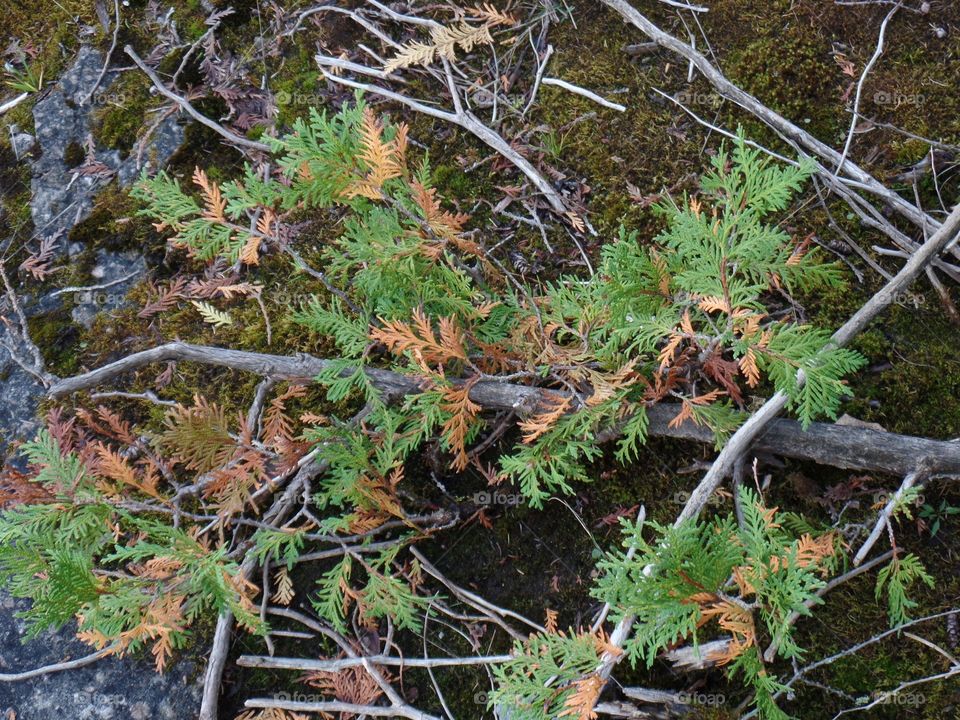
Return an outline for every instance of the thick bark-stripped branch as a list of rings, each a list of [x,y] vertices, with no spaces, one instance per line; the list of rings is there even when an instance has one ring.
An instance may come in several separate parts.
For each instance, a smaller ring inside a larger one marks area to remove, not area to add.
[[[920,461],[926,461],[932,475],[960,475],[960,443],[932,440],[849,426],[814,422],[805,432],[795,420],[778,419],[767,425],[753,442],[755,451],[845,468],[887,473],[902,476],[912,471]],[[172,361],[190,361],[245,371],[280,380],[311,380],[332,362],[306,354],[284,356],[173,342],[131,355],[84,374],[56,381],[48,391],[52,398],[62,398],[74,392],[87,390],[153,363]],[[544,391],[539,388],[503,382],[481,381],[471,387],[470,398],[488,411],[516,411],[522,414],[533,412],[539,405]],[[673,428],[670,423],[679,411],[676,405],[664,403],[648,408],[650,435],[713,443],[715,438],[709,429],[688,422]],[[418,378],[378,368],[366,368],[366,372],[375,386],[389,398],[420,392],[421,386]]]

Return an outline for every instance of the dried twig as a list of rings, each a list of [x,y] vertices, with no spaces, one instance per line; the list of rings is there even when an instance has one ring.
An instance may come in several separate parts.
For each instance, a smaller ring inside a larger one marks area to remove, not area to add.
[[[333,659],[319,659],[242,655],[237,660],[237,666],[270,669],[310,671],[338,671],[349,668],[362,666],[365,660],[375,665],[411,668],[435,668],[502,664],[514,658],[510,654],[503,655],[431,658],[410,657],[406,658],[382,655]]]
[[[883,531],[888,526],[892,516],[904,494],[925,474],[921,471],[915,471],[907,475],[898,489],[890,498],[879,514],[873,530],[855,555],[852,562],[854,567],[859,566],[879,539]]]
[[[316,56],[322,73],[327,80],[350,88],[367,92],[398,102],[420,113],[455,124],[467,130],[502,155],[528,177],[535,186],[545,197],[553,210],[559,214],[564,215],[568,214],[568,209],[559,193],[539,171],[501,136],[482,122],[470,111],[461,106],[457,111],[451,112],[428,105],[378,85],[354,81],[334,74],[326,69],[323,64],[323,56]],[[455,105],[461,103],[459,94],[454,87],[453,94]]]
[[[689,44],[678,39],[658,27],[625,0],[601,0],[609,7],[659,45],[676,53],[688,61],[712,84],[719,94],[743,108],[759,119],[780,135],[786,142],[805,154],[813,155],[825,163],[837,168],[839,174],[846,175],[838,179],[846,184],[864,190],[879,197],[910,222],[927,231],[939,227],[939,222],[893,191],[886,187],[848,158],[841,158],[841,154],[767,106],[732,82],[701,53]],[[821,176],[834,176],[833,172],[821,167]]]
[[[837,163],[836,171],[839,172],[845,162],[849,152],[857,124],[860,118],[859,109],[863,89],[867,76],[884,51],[884,44],[887,25],[902,5],[898,2],[885,17],[881,25],[875,51],[863,70],[857,84],[852,111],[852,119],[843,150]]]
[[[245,701],[245,707],[257,709],[278,709],[304,713],[343,713],[352,716],[364,716],[393,718],[402,717],[412,720],[442,720],[439,717],[425,713],[405,704],[401,706],[384,706],[364,705],[335,701],[305,702],[267,698],[255,698]]]
[[[607,100],[591,91],[557,78],[547,77],[542,78],[542,84],[559,87],[573,93],[587,98],[599,104],[604,107],[622,112],[626,112],[626,106]]]
[[[1,104],[0,105],[0,115],[1,115],[12,109],[21,103],[29,97],[30,93],[24,92],[19,95]]]
[[[93,663],[116,652],[116,646],[108,646],[98,651],[80,658],[16,673],[6,673],[0,674],[0,682],[18,682],[58,672],[84,667]]]
[[[12,342],[2,342],[12,360],[25,371],[37,378],[48,389],[56,378],[50,373],[45,370],[45,364],[39,349],[31,338],[26,318],[21,308],[15,291],[12,286],[6,273],[4,263],[0,260],[0,274],[6,294],[17,320],[17,329],[10,324]],[[17,338],[31,356],[27,358],[21,357],[19,350],[14,344]]]

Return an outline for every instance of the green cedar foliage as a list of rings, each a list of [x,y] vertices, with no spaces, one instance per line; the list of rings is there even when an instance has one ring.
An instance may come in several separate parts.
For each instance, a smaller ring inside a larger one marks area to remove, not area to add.
[[[230,610],[244,628],[258,632],[264,629],[250,599],[251,590],[224,548],[209,549],[186,531],[159,520],[133,512],[118,501],[106,482],[113,473],[97,473],[85,459],[61,446],[60,442],[44,430],[22,449],[38,470],[30,482],[40,485],[47,494],[44,501],[7,508],[0,517],[0,579],[13,596],[29,598],[32,606],[22,613],[29,637],[78,617],[78,636],[99,647],[112,646],[116,652],[134,651],[149,643],[161,670],[173,649],[183,646],[191,636],[190,627],[196,620]]]
[[[766,381],[789,396],[791,406],[805,425],[821,414],[833,417],[848,391],[843,378],[863,364],[857,353],[829,346],[829,331],[795,323],[789,315],[770,316],[767,304],[776,291],[807,290],[841,282],[837,267],[821,262],[808,240],[797,242],[769,220],[784,209],[813,170],[809,162],[780,168],[740,139],[715,156],[696,196],[668,200],[657,206],[667,228],[650,244],[626,230],[603,247],[600,268],[591,278],[569,277],[531,288],[512,277],[464,226],[469,218],[444,210],[433,189],[427,160],[414,165],[408,157],[405,125],[382,124],[359,99],[333,116],[314,111],[274,144],[282,177],[265,177],[248,166],[242,178],[217,186],[198,170],[193,179],[204,202],[193,199],[169,176],[144,177],[135,192],[162,226],[177,231],[173,241],[203,259],[215,254],[254,265],[263,247],[290,249],[280,229],[292,209],[343,209],[342,232],[322,253],[322,275],[291,250],[293,270],[311,272],[327,286],[292,315],[294,320],[335,343],[343,357],[319,377],[334,402],[359,392],[373,405],[364,426],[396,452],[387,465],[397,466],[424,441],[437,436],[460,471],[473,460],[468,448],[483,426],[464,388],[478,380],[504,376],[554,392],[521,426],[525,442],[503,453],[500,469],[535,506],[589,478],[586,464],[598,456],[597,434],[619,435],[616,457],[626,463],[646,440],[646,406],[665,400],[678,404],[677,422],[693,422],[711,427],[720,445],[739,423],[745,388]],[[393,409],[382,402],[361,369],[374,363],[423,378],[426,393]]]
[[[764,637],[777,646],[779,657],[801,659],[803,651],[793,639],[790,614],[811,615],[806,603],[821,603],[815,592],[824,586],[823,576],[833,565],[837,539],[832,532],[815,538],[808,533],[796,538],[782,528],[775,509],[766,509],[753,491],[742,487],[739,499],[744,512],[742,527],[732,516],[690,521],[666,527],[654,522],[641,524],[622,519],[625,551],[613,551],[598,564],[602,574],[594,590],[595,596],[613,606],[615,616],[635,615],[634,631],[624,648],[632,664],[642,660],[649,668],[660,652],[685,640],[697,641],[698,629],[713,619],[732,638],[726,652],[713,660],[729,665],[731,674],[740,673],[756,693],[756,704],[763,718],[784,718],[771,698],[780,685],[763,667],[759,637]],[[656,536],[648,541],[642,536],[648,524]],[[631,559],[627,553],[632,547],[635,553]]]
[[[398,491],[406,460],[426,442],[437,440],[459,472],[477,460],[470,451],[484,425],[469,388],[478,381],[509,381],[540,387],[544,401],[518,423],[523,442],[503,450],[498,474],[515,482],[534,507],[590,478],[587,464],[599,455],[598,435],[619,436],[615,457],[626,464],[646,440],[647,406],[668,400],[679,410],[675,421],[707,425],[722,443],[738,424],[746,390],[765,382],[786,393],[803,424],[822,414],[833,416],[847,391],[842,379],[863,362],[857,354],[828,346],[828,333],[769,311],[776,290],[810,289],[839,282],[838,272],[771,222],[811,173],[811,166],[778,168],[740,141],[716,156],[698,194],[659,205],[666,229],[650,244],[626,230],[604,246],[597,273],[528,287],[511,275],[466,227],[469,217],[445,210],[432,187],[429,163],[410,161],[405,126],[384,124],[359,100],[333,116],[313,111],[274,145],[277,175],[247,166],[240,178],[219,184],[197,169],[189,190],[165,173],[142,178],[134,192],[176,245],[202,261],[257,266],[263,252],[287,253],[294,271],[317,279],[317,297],[292,311],[292,320],[335,343],[342,357],[317,378],[334,403],[356,395],[367,403],[362,421],[317,422],[300,437],[329,468],[312,487],[317,526],[255,530],[216,544],[196,527],[171,524],[167,482],[174,472],[191,483],[210,475],[197,509],[215,512],[224,526],[248,509],[251,493],[270,477],[270,464],[295,465],[303,456],[286,419],[260,442],[210,402],[172,409],[135,469],[105,444],[75,452],[64,434],[42,434],[25,449],[36,470],[28,480],[39,495],[0,515],[0,575],[14,594],[34,602],[26,615],[34,631],[78,617],[84,640],[123,651],[150,643],[160,667],[200,617],[230,610],[248,629],[263,630],[235,558],[243,552],[292,568],[312,542],[331,542],[345,553],[322,572],[309,601],[334,627],[345,628],[351,607],[367,622],[389,615],[399,627],[416,631],[429,600],[419,589],[419,570],[398,560],[399,549],[418,534],[405,516]],[[646,547],[634,527],[631,539],[658,570],[648,583],[622,555],[606,559],[599,593],[622,611],[654,618],[626,649],[633,659],[651,659],[666,643],[690,635],[705,616],[736,624],[736,605],[696,597],[670,572],[681,567],[712,593],[726,592],[733,569],[742,568],[756,592],[755,613],[789,658],[800,653],[783,621],[821,582],[797,541],[789,541],[757,515],[743,534],[730,525],[695,524],[664,532],[664,542]],[[586,706],[597,684],[582,675],[601,652],[593,635],[548,633],[531,640],[500,675],[528,717],[539,718],[543,666],[556,669],[553,698],[570,711]],[[293,212],[335,210],[342,233],[325,245],[317,271],[291,245]],[[399,400],[381,397],[365,370],[381,366],[416,377],[423,391]],[[742,651],[733,662],[753,683],[761,709],[774,691],[743,626]],[[406,529],[388,549],[371,547],[372,532],[390,521]],[[894,594],[918,575],[904,562],[885,582]],[[134,432],[115,425],[127,450],[139,442]],[[741,544],[717,543],[716,533],[739,537]]]
[[[507,710],[497,715],[524,720],[553,720],[569,716],[574,718],[583,717],[578,710],[586,704],[580,701],[595,702],[603,683],[593,674],[607,645],[603,636],[588,633],[560,632],[554,630],[531,635],[525,642],[515,641],[512,660],[493,667],[497,688],[488,698],[489,708],[501,707]]]

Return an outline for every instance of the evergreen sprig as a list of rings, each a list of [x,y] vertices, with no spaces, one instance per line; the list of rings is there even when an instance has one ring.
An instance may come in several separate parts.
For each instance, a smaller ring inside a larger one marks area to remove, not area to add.
[[[343,232],[321,258],[332,293],[318,296],[293,313],[293,319],[337,344],[344,358],[320,377],[335,402],[360,389],[369,402],[376,394],[358,371],[386,346],[386,361],[394,369],[429,379],[428,392],[418,401],[405,403],[399,424],[384,405],[369,416],[366,425],[382,436],[392,422],[403,437],[389,445],[403,451],[391,459],[394,465],[437,431],[460,469],[470,460],[466,446],[480,427],[466,400],[454,401],[454,384],[504,373],[524,376],[542,387],[574,395],[560,413],[548,407],[522,425],[527,442],[503,454],[501,468],[534,506],[590,477],[585,466],[600,453],[593,438],[602,433],[623,431],[616,457],[625,462],[646,439],[645,407],[661,400],[680,401],[679,421],[710,426],[720,444],[737,427],[744,386],[756,387],[764,377],[786,394],[804,426],[820,415],[834,416],[848,390],[842,379],[863,364],[858,353],[829,346],[829,332],[769,315],[768,298],[771,290],[808,290],[841,282],[838,267],[821,262],[807,241],[796,241],[769,221],[770,214],[783,211],[814,169],[809,161],[781,168],[740,139],[715,156],[696,196],[665,200],[656,207],[667,227],[650,245],[626,230],[603,248],[599,271],[590,279],[564,278],[535,290],[506,279],[478,243],[461,232],[466,217],[443,210],[430,183],[430,165],[409,166],[405,126],[380,123],[361,100],[333,115],[313,111],[286,136],[273,142],[285,181],[260,177],[247,167],[244,178],[219,186],[196,173],[204,204],[186,197],[174,180],[164,175],[142,182],[140,193],[151,215],[179,232],[174,240],[206,258],[214,247],[229,260],[235,260],[239,240],[218,235],[225,222],[247,226],[265,216],[280,218],[290,209],[344,207]],[[410,422],[415,411],[424,414],[425,423]]]
[[[622,520],[625,549],[611,552],[598,564],[602,574],[592,594],[613,606],[614,617],[635,616],[633,632],[623,647],[632,664],[642,660],[649,668],[661,651],[687,639],[697,643],[699,629],[713,619],[729,636],[726,650],[711,660],[729,665],[731,674],[741,673],[755,692],[755,703],[763,718],[785,718],[771,698],[781,686],[763,665],[758,637],[767,636],[781,658],[801,658],[803,651],[793,638],[792,614],[810,615],[808,604],[822,603],[816,592],[824,586],[823,574],[832,567],[837,543],[833,534],[793,536],[782,528],[775,508],[769,510],[751,489],[741,488],[738,499],[743,510],[742,526],[732,515],[708,520],[691,520],[672,526]],[[646,530],[653,530],[653,539],[643,538]]]

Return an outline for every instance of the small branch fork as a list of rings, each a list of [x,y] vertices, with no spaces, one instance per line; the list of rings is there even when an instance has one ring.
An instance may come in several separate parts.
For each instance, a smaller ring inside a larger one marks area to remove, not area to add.
[[[273,151],[270,145],[256,141],[250,140],[231,131],[197,111],[188,100],[172,91],[142,59],[130,45],[125,45],[124,51],[150,80],[159,93],[176,104],[192,118],[219,134],[233,144],[250,150],[254,150],[267,153]]]
[[[417,112],[458,126],[468,131],[510,162],[527,177],[555,213],[568,219],[574,227],[585,228],[596,234],[583,217],[578,216],[548,179],[518,150],[490,125],[484,123],[469,107],[468,93],[463,91],[458,78],[466,81],[467,75],[458,68],[453,60],[441,57],[441,66],[423,68],[424,72],[443,83],[452,104],[452,110],[443,109],[431,102],[416,99],[395,91],[385,84],[389,81],[404,83],[403,78],[374,67],[318,53],[315,58],[325,79],[334,84],[369,93],[401,104]],[[534,89],[527,107],[532,103],[539,84],[552,84],[590,99],[600,105],[623,112],[626,107],[609,101],[590,91],[562,80],[542,77],[552,49],[548,47],[545,57],[538,64]],[[375,0],[366,0],[375,13],[392,22],[436,30],[444,28],[434,20],[400,13]],[[358,11],[348,11],[349,15],[388,47],[397,49],[403,47]],[[347,78],[340,74],[344,71],[378,80],[381,84]],[[494,110],[492,123],[496,124],[498,79],[492,85]],[[327,11],[342,11],[330,6],[323,5],[308,10],[311,14]]]
[[[906,492],[915,485],[918,481],[922,482],[925,473],[918,470],[907,475],[898,489],[890,498],[879,514],[873,530],[855,555],[852,562],[854,567],[860,566],[881,536],[885,528],[889,528],[891,519],[898,505]]]
[[[469,131],[490,147],[502,155],[521,171],[545,197],[554,211],[561,215],[566,215],[569,211],[560,195],[544,176],[500,135],[485,125],[470,111],[464,108],[460,103],[458,91],[451,85],[455,106],[460,106],[453,112],[439,109],[407,97],[382,86],[351,80],[334,74],[328,69],[331,65],[325,65],[325,57],[319,54],[316,58],[322,74],[327,80],[343,86],[377,95],[400,103],[420,113],[455,124]]]

